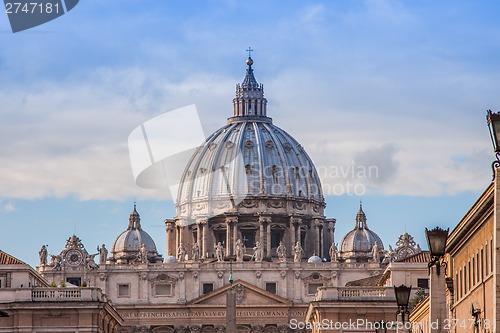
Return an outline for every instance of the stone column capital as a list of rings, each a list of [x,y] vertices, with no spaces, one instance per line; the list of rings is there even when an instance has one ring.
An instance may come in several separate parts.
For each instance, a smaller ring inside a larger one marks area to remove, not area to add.
[[[236,216],[232,216],[230,217],[226,217],[225,222],[226,224],[237,223],[238,221],[238,217]]]
[[[268,216],[259,216],[259,223],[262,224],[266,223],[270,223],[272,222],[272,218]]]

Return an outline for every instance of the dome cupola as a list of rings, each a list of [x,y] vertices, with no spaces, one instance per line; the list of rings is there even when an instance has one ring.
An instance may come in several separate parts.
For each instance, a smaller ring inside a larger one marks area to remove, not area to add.
[[[233,105],[233,115],[227,119],[227,124],[214,132],[194,153],[185,168],[179,183],[176,205],[175,227],[180,228],[181,236],[175,239],[167,237],[167,253],[176,253],[180,245],[191,248],[197,243],[203,255],[214,256],[214,248],[219,242],[225,246],[225,255],[234,256],[236,240],[244,240],[246,248],[253,248],[258,240],[263,246],[264,257],[277,257],[276,249],[281,240],[288,250],[298,242],[303,246],[305,259],[315,253],[323,257],[332,241],[319,239],[323,234],[325,204],[320,179],[313,162],[304,149],[290,134],[273,124],[273,120],[267,114],[267,104],[263,85],[257,82],[254,73],[254,60],[249,56],[246,61],[246,73],[242,82],[237,85]],[[289,250],[288,257],[293,256]]]
[[[155,262],[159,260],[162,260],[160,255],[158,255],[155,243],[149,234],[141,228],[140,216],[136,209],[136,205],[134,203],[134,208],[129,218],[129,223],[127,229],[118,236],[113,244],[112,255],[113,260],[117,263],[132,263],[137,261],[142,245],[144,245],[148,254],[148,262]]]
[[[377,253],[377,259],[384,249],[382,241],[376,233],[368,228],[366,216],[362,208],[362,204],[360,202],[360,207],[356,216],[356,220],[354,229],[347,233],[341,241],[340,249],[340,258],[348,262],[368,262],[374,258],[373,252],[375,247]]]

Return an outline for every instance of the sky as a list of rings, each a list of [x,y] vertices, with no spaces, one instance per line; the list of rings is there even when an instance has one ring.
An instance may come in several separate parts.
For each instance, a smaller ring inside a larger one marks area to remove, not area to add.
[[[175,216],[174,200],[167,189],[144,189],[135,184],[128,151],[128,136],[137,126],[163,113],[195,103],[206,136],[224,125],[231,115],[235,86],[245,75],[246,48],[251,47],[256,79],[264,85],[270,118],[300,142],[315,163],[321,177],[327,203],[326,216],[336,218],[336,243],[353,227],[361,199],[369,228],[378,233],[386,246],[395,244],[399,235],[407,230],[426,249],[424,227],[454,227],[491,181],[492,147],[485,119],[486,109],[500,110],[500,23],[497,18],[500,6],[497,1],[263,1],[85,0],[61,17],[32,29],[12,34],[6,13],[0,15],[0,249],[34,266],[38,264],[38,249],[46,243],[50,254],[60,253],[68,237],[77,233],[90,253],[103,242],[110,249],[115,238],[125,229],[135,201],[145,230],[153,237],[160,253],[164,255],[165,239],[163,220]]]

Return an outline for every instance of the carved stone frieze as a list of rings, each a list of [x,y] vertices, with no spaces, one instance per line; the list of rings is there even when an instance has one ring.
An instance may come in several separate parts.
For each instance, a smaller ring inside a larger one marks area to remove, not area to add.
[[[239,305],[240,304],[244,301],[245,295],[245,288],[243,285],[239,284],[237,284],[234,288],[236,297],[236,301]]]

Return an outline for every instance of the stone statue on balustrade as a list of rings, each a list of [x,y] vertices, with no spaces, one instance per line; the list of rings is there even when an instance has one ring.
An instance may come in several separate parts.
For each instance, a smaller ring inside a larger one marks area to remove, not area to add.
[[[177,253],[177,261],[181,263],[185,261],[186,250],[185,246],[181,243],[180,242],[179,247]]]
[[[329,250],[330,260],[332,262],[337,262],[338,260],[338,249],[335,243],[333,241],[332,244]]]
[[[246,251],[246,247],[245,246],[241,239],[238,239],[236,242],[236,261],[241,262],[243,261],[244,255]]]
[[[48,253],[46,245],[42,245],[41,250],[40,248],[39,254],[40,266],[44,266],[47,265],[47,261]]]
[[[262,245],[259,240],[258,242],[257,240],[255,247],[253,248],[254,252],[252,256],[256,263],[257,262],[261,262],[263,258],[263,252]]]
[[[277,252],[278,258],[280,262],[286,262],[286,248],[282,242],[281,240],[279,244],[279,245],[276,250]]]
[[[88,270],[94,270],[98,268],[98,265],[95,263],[94,258],[99,254],[97,253],[95,254],[94,254],[86,256],[85,261],[85,268]]]
[[[372,248],[372,256],[373,262],[378,263],[380,263],[380,259],[379,246],[377,241],[376,240]]]
[[[137,260],[138,262],[143,263],[148,263],[148,252],[145,244],[143,243],[140,248],[138,253]]]
[[[200,248],[198,244],[199,243],[194,243],[192,250],[192,260],[195,261],[199,261],[200,259]]]
[[[293,247],[292,249],[294,254],[294,262],[300,262],[302,258],[303,254],[303,249],[299,241],[297,241],[297,242]]]
[[[51,255],[51,262],[52,270],[59,271],[61,270],[62,260],[62,256],[60,255]]]
[[[214,246],[215,250],[216,257],[219,262],[222,262],[224,258],[224,249],[221,243],[222,242],[219,242]]]
[[[108,250],[106,249],[105,244],[101,244],[103,245],[101,247],[97,246],[97,250],[99,253],[99,265],[105,265],[106,263],[107,258],[108,254]]]

